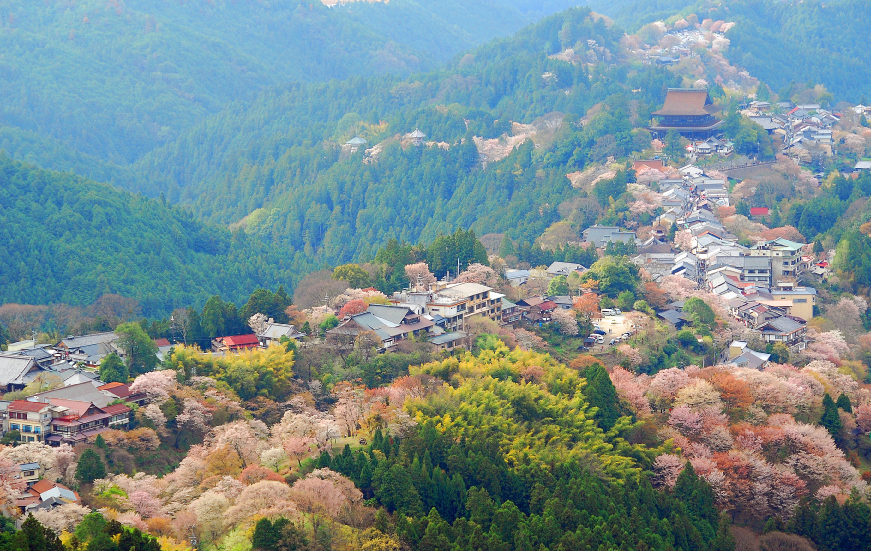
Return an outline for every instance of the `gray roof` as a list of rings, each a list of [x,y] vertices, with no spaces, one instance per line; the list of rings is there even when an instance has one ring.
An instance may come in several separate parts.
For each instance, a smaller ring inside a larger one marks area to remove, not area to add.
[[[358,136],[346,142],[346,145],[363,145],[367,143],[367,140],[364,139]]]
[[[406,307],[391,306],[385,305],[377,305],[373,304],[368,307],[367,312],[383,320],[399,325],[405,317],[410,311],[410,309]]]
[[[33,395],[27,400],[34,402],[46,402],[48,398],[55,398],[94,403],[98,407],[104,407],[116,399],[116,397],[105,394],[97,388],[103,383],[99,381],[92,381],[67,386]]]
[[[628,242],[635,239],[635,233],[613,226],[603,226],[595,225],[588,228],[582,232],[585,240],[594,244],[598,247],[602,247],[608,242],[620,241],[621,242]]]
[[[582,265],[574,263],[562,262],[553,262],[547,269],[547,273],[551,275],[568,275],[575,270],[584,269]]]
[[[114,332],[105,332],[81,336],[68,337],[60,341],[59,345],[65,346],[68,348],[79,348],[96,344],[113,342],[119,338]]]
[[[759,369],[770,359],[770,354],[760,353],[746,348],[743,354],[733,359],[729,364],[741,367],[745,367],[755,369]]]
[[[797,321],[797,320],[787,316],[782,316],[767,321],[763,330],[763,333],[782,333],[787,334],[792,333],[804,327],[804,324]]]
[[[504,271],[504,277],[509,280],[513,279],[517,279],[528,278],[530,275],[530,270],[510,269]]]
[[[36,362],[34,358],[17,354],[10,354],[0,354],[0,386],[6,386],[10,384],[21,385],[26,384],[25,377],[29,372],[36,370],[43,371]]]
[[[431,339],[430,342],[437,345],[445,344],[457,341],[467,337],[469,335],[464,332],[453,332],[451,333],[446,333],[438,336]]]
[[[656,313],[661,317],[674,325],[677,325],[685,322],[687,320],[682,313],[675,310],[667,310]]]
[[[291,339],[299,338],[305,335],[296,330],[294,325],[277,323],[273,323],[268,324],[270,325],[257,337],[279,340],[283,335]]]
[[[854,169],[857,170],[871,170],[871,161],[860,161],[855,165]]]

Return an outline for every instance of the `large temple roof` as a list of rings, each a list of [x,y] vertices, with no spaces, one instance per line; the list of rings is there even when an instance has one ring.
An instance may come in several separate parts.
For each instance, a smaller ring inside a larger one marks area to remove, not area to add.
[[[654,116],[700,116],[711,115],[721,110],[714,105],[707,91],[708,90],[686,89],[669,89],[666,98],[665,103],[663,108],[653,113]]]

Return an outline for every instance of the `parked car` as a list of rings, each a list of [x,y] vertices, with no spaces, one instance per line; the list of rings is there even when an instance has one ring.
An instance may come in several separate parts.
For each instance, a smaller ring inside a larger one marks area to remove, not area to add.
[[[621,336],[621,338],[626,339],[627,339],[631,337],[631,333],[627,332],[624,332]]]
[[[609,346],[613,346],[617,344],[619,341],[619,339],[611,339],[608,344]]]
[[[602,309],[601,312],[603,316],[614,316],[615,314],[615,310],[611,309]]]
[[[597,343],[600,344],[604,344],[604,336],[602,335],[597,335],[596,340]]]
[[[614,315],[621,315],[622,313],[622,312],[619,308],[615,308],[614,310],[613,308]]]
[[[599,328],[596,328],[592,333],[592,335],[603,335],[607,333],[603,330]]]

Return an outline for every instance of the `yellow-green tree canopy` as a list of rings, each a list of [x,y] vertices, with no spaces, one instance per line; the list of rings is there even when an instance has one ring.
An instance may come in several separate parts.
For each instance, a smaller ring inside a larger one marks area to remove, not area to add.
[[[290,393],[294,352],[280,345],[273,345],[266,349],[256,349],[220,357],[215,357],[201,352],[194,347],[178,346],[174,349],[170,359],[171,365],[187,379],[193,376],[209,376],[226,385],[245,400],[263,396],[276,400],[286,397]]]
[[[444,389],[422,401],[409,402],[407,406],[420,424],[432,419],[440,431],[449,433],[455,438],[480,439],[496,438],[509,464],[514,468],[533,465],[550,465],[572,459],[582,460],[604,475],[618,479],[637,474],[658,452],[628,444],[620,435],[632,426],[631,418],[621,417],[608,432],[603,431],[593,419],[597,409],[588,404],[582,391],[586,382],[577,372],[559,364],[550,355],[516,349],[510,352],[501,341],[495,347],[481,352],[477,357],[471,354],[451,358],[410,369],[413,375],[430,375],[447,381]]]

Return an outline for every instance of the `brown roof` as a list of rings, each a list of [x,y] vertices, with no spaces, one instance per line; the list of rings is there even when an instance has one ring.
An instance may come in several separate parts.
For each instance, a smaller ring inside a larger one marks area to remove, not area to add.
[[[666,98],[665,103],[663,108],[653,113],[654,116],[681,116],[685,115],[694,116],[700,116],[709,115],[715,113],[720,110],[713,103],[706,90],[674,89],[669,89]]]
[[[259,346],[259,341],[256,335],[252,334],[245,335],[227,336],[222,339],[224,344],[231,347]]]
[[[75,415],[79,417],[85,414],[92,405],[92,403],[88,402],[56,398],[48,398],[51,405],[68,408],[70,410],[70,414]]]
[[[660,171],[664,170],[664,166],[661,160],[639,160],[633,162],[633,169],[637,172],[643,167],[647,167],[653,169],[660,170]]]
[[[46,479],[42,479],[32,485],[28,490],[31,493],[35,493],[37,496],[59,485],[59,484],[51,482]]]
[[[159,347],[170,346],[171,344],[168,339],[164,338],[159,338],[154,340],[155,345]]]
[[[48,404],[36,402],[31,402],[24,400],[16,400],[9,404],[8,409],[10,410],[23,411],[34,412],[38,412],[45,408],[50,407],[50,405]]]
[[[122,383],[114,382],[98,387],[98,390],[105,391],[110,393],[120,398],[126,398],[132,394],[129,389],[129,385]]]
[[[116,404],[101,408],[104,412],[111,415],[115,415],[117,414],[132,411],[129,407],[123,404]]]

